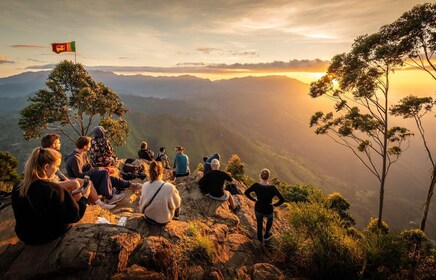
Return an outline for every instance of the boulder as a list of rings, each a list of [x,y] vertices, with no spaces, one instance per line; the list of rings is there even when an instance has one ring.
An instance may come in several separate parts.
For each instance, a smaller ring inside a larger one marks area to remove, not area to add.
[[[253,265],[250,271],[253,280],[284,280],[285,278],[283,274],[278,268],[273,265],[266,263],[258,263],[254,265]]]
[[[3,267],[4,270],[0,272],[1,279],[59,279],[63,278],[76,279],[92,278],[93,279],[108,279],[115,273],[126,269],[129,256],[139,243],[140,239],[140,234],[124,228],[113,225],[95,225],[83,224],[72,228],[62,237],[44,245],[32,246],[23,246],[23,248],[8,267]]]

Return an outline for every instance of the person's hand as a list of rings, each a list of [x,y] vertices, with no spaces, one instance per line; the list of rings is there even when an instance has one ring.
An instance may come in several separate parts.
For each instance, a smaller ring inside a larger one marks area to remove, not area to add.
[[[91,187],[89,184],[88,187],[84,188],[81,193],[83,197],[84,196],[86,198],[88,198],[91,192]]]

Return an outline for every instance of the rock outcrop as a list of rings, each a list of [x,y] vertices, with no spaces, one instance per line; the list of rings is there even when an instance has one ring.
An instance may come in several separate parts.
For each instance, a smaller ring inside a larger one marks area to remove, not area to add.
[[[204,196],[198,188],[198,175],[194,174],[187,177],[179,178],[174,182],[182,198],[182,205],[179,220],[174,220],[164,227],[151,226],[145,223],[138,211],[138,205],[140,190],[127,190],[126,198],[111,211],[104,210],[94,205],[89,206],[83,219],[62,237],[45,245],[37,246],[27,246],[18,240],[14,233],[14,217],[10,206],[2,210],[0,220],[0,279],[192,279],[284,279],[283,273],[272,264],[271,252],[255,239],[254,203],[241,195],[235,197],[241,206],[241,210],[235,214],[230,210],[227,203],[212,200]],[[116,226],[120,216],[128,217],[127,226]],[[104,217],[113,224],[95,224],[97,217]],[[239,190],[244,191],[246,186],[236,181]],[[278,217],[274,223],[282,223]]]

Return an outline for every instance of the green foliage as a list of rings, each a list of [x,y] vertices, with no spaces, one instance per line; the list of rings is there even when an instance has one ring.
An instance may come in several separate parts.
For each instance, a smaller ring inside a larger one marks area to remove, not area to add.
[[[228,162],[225,170],[230,173],[233,178],[237,180],[242,182],[247,185],[250,185],[254,183],[254,180],[253,180],[246,175],[246,172],[245,165],[241,160],[238,155],[234,154],[233,154],[229,160]]]
[[[19,121],[19,126],[24,132],[24,138],[27,140],[34,138],[39,138],[41,132],[48,129],[57,131],[73,141],[79,136],[88,135],[92,127],[96,125],[96,121],[100,118],[100,125],[103,125],[108,131],[108,136],[112,138],[112,142],[116,145],[123,144],[128,132],[127,123],[121,118],[127,111],[117,94],[102,83],[96,83],[81,64],[76,64],[70,61],[65,60],[56,65],[46,81],[47,88],[39,90],[27,100],[31,103],[21,111],[21,117]],[[65,127],[72,128],[76,136],[66,133]]]
[[[16,158],[8,152],[4,152],[0,151],[0,190],[8,192],[12,190],[13,184],[16,181],[20,178],[19,174],[17,172],[18,162]]]
[[[310,185],[290,185],[283,181],[278,180],[277,178],[272,178],[271,182],[280,192],[283,196],[287,202],[296,202],[294,203],[300,202],[304,203],[313,202],[321,202],[325,200],[325,196],[323,192],[318,188],[316,188]]]
[[[336,192],[329,195],[328,194],[327,200],[327,204],[328,208],[336,212],[340,217],[342,219],[343,225],[346,228],[355,225],[355,221],[351,214],[347,212],[350,208],[350,203],[339,193]]]
[[[381,227],[378,227],[378,218],[371,217],[370,221],[365,230],[372,233],[377,234],[388,234],[389,232],[389,228],[388,224],[383,221],[381,221]]]
[[[324,207],[324,205],[319,203],[311,203],[307,204],[294,204],[291,208],[291,212],[290,223],[303,241],[295,239],[295,236],[291,238],[288,231],[282,234],[282,243],[281,248],[288,248],[293,251],[287,255],[292,263],[292,258],[296,256],[304,258],[297,261],[301,263],[309,278],[328,279],[351,279],[356,278],[361,268],[363,260],[363,253],[357,240],[352,236],[348,235],[347,231],[342,227],[340,217],[333,211]]]
[[[195,172],[199,172],[200,170],[202,172],[204,169],[204,167],[202,163],[198,163],[197,168],[196,167]]]
[[[436,79],[435,72],[436,72],[436,68],[434,64],[433,56],[436,49],[436,3],[426,3],[421,5],[417,5],[405,13],[398,19],[394,22],[388,25],[384,26],[380,29],[380,34],[390,41],[392,45],[396,46],[396,51],[403,59],[407,59],[417,68],[427,72],[434,79]]]
[[[182,249],[182,254],[187,261],[191,263],[202,265],[211,265],[213,258],[215,254],[215,248],[213,243],[204,233],[205,229],[205,225],[200,223],[189,222],[187,230],[185,232],[185,237],[182,241],[181,247]]]

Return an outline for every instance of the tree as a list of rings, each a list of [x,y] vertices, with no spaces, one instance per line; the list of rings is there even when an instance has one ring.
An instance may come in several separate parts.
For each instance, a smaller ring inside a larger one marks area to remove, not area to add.
[[[433,157],[426,138],[425,131],[422,121],[423,117],[429,113],[432,109],[435,103],[435,101],[430,97],[424,97],[408,96],[408,97],[401,99],[398,105],[395,105],[390,108],[391,113],[396,116],[401,116],[404,118],[410,118],[414,119],[425,148],[428,157],[432,166],[431,169],[430,183],[426,201],[424,206],[423,215],[421,220],[420,229],[424,232],[427,217],[436,182],[436,163]]]
[[[73,137],[74,133],[78,136],[89,135],[91,128],[95,126],[97,121],[108,130],[107,136],[112,139],[115,145],[122,145],[128,133],[128,127],[126,122],[121,118],[127,111],[117,94],[102,83],[96,83],[82,65],[65,60],[56,65],[46,81],[47,88],[38,90],[35,94],[28,99],[30,104],[21,111],[21,117],[19,121],[19,126],[24,132],[24,138],[27,140],[34,138],[38,138],[42,130],[52,130],[64,135],[69,139],[74,142],[77,137]]]
[[[418,5],[414,7],[409,11],[405,13],[397,20],[391,24],[385,26],[380,29],[380,33],[398,46],[397,53],[404,59],[406,64],[425,71],[435,79],[436,79],[436,67],[432,59],[436,49],[436,3],[425,3],[427,4]]]
[[[397,46],[379,32],[371,35],[360,36],[355,41],[350,52],[334,56],[325,76],[315,82],[311,83],[310,94],[313,98],[324,96],[334,101],[335,114],[331,112],[327,113],[317,112],[311,117],[310,126],[316,126],[315,133],[319,135],[328,135],[337,143],[350,149],[358,159],[380,182],[378,225],[381,226],[383,207],[385,182],[390,169],[391,165],[397,161],[402,151],[402,144],[411,134],[408,129],[396,126],[391,128],[388,114],[390,77],[395,68],[403,65],[403,61],[397,53]]]
[[[19,179],[19,175],[17,172],[18,162],[16,158],[8,152],[4,152],[0,151],[0,189],[2,190],[6,190],[6,191],[10,189],[12,183]]]

